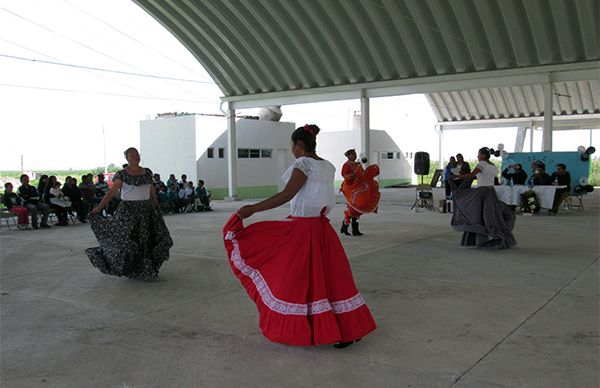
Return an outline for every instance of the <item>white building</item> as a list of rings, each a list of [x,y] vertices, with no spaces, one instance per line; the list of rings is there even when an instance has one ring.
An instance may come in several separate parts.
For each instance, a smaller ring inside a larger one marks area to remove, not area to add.
[[[140,141],[143,164],[161,175],[164,182],[172,172],[178,179],[185,173],[190,181],[203,180],[215,199],[223,199],[227,194],[227,152],[226,123],[223,117],[196,115],[188,115],[140,121]],[[273,194],[283,187],[281,175],[294,159],[290,151],[290,137],[295,127],[294,123],[246,119],[237,120],[238,194],[240,198],[258,198]],[[393,184],[410,182],[412,174],[412,165],[398,146],[386,132],[381,130],[372,130],[371,135],[372,153],[370,163],[380,164],[381,172],[379,179],[382,186]],[[346,159],[343,154],[348,148],[358,148],[360,143],[360,131],[355,129],[350,131],[320,132],[318,139],[318,153],[333,163],[337,167],[336,186],[341,183],[340,169]]]

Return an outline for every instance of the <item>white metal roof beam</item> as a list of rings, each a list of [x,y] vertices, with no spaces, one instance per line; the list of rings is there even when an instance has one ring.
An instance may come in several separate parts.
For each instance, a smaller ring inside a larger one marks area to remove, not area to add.
[[[551,65],[502,70],[484,71],[460,74],[414,78],[401,80],[370,82],[355,84],[256,94],[240,96],[222,97],[223,101],[232,102],[234,109],[250,108],[273,105],[286,105],[315,102],[360,98],[361,90],[365,90],[368,97],[378,97],[448,91],[499,87],[508,86],[542,84],[550,80],[554,82],[584,81],[598,79],[600,61],[590,61],[563,65]]]
[[[517,127],[543,127],[544,119],[543,115],[538,117],[522,118],[492,119],[448,122],[438,122],[437,125],[443,130],[483,129],[488,128]],[[578,129],[600,129],[600,114],[581,114],[583,115],[553,116],[553,128],[557,130]]]

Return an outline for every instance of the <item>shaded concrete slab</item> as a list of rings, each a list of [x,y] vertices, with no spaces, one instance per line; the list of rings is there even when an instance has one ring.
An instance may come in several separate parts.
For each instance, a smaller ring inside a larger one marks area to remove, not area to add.
[[[88,225],[79,224],[45,231],[20,232],[0,228],[0,382],[3,387],[368,387],[537,387],[598,386],[598,195],[586,198],[586,211],[552,217],[543,214],[533,217],[518,216],[515,232],[519,245],[512,250],[491,252],[459,247],[460,234],[449,228],[450,214],[410,212],[415,190],[384,190],[380,214],[363,216],[360,227],[367,234],[360,238],[342,237],[359,288],[373,312],[379,328],[362,341],[342,351],[330,347],[296,348],[268,342],[259,332],[257,310],[231,272],[221,241],[221,226],[240,203],[215,203],[216,212],[165,216],[175,243],[169,262],[164,264],[158,281],[147,283],[103,275],[90,265],[82,249],[97,245]],[[286,217],[285,207],[252,217],[251,222]],[[336,229],[342,217],[343,206],[336,206],[330,217]]]

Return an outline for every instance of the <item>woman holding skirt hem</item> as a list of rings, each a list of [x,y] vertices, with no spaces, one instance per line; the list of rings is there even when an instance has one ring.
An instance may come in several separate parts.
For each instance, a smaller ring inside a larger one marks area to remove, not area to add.
[[[362,297],[357,291],[347,257],[339,239],[326,216],[335,204],[334,180],[335,166],[315,154],[316,139],[319,129],[316,125],[306,125],[295,130],[292,135],[292,151],[296,160],[283,176],[287,183],[285,189],[272,197],[256,204],[242,207],[232,216],[224,227],[224,240],[231,267],[251,298],[256,303],[260,316],[259,325],[264,336],[271,341],[300,346],[333,344],[339,348],[346,347],[374,330],[376,326],[372,316]],[[260,222],[244,227],[242,220],[257,212],[268,210],[282,205],[291,200],[290,216],[283,221],[270,221]]]
[[[101,246],[87,249],[85,251],[92,264],[102,272],[110,275],[121,276],[142,280],[153,280],[157,278],[162,263],[169,258],[169,249],[174,245],[160,211],[153,184],[153,175],[151,170],[140,166],[140,157],[138,151],[134,148],[130,148],[124,153],[128,163],[128,167],[116,173],[111,189],[106,193],[98,206],[90,214],[89,223]],[[100,215],[102,210],[120,190],[121,192],[121,201],[112,218],[105,218]]]

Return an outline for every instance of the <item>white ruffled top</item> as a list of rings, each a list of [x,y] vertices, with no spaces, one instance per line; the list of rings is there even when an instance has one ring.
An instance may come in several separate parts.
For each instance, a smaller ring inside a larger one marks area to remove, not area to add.
[[[334,180],[336,168],[333,164],[326,160],[317,160],[312,158],[300,157],[286,170],[282,177],[285,182],[288,182],[294,169],[298,169],[309,178],[306,182],[290,202],[290,215],[297,217],[319,217],[323,208],[326,208],[326,215],[330,212],[335,204],[335,197]]]

